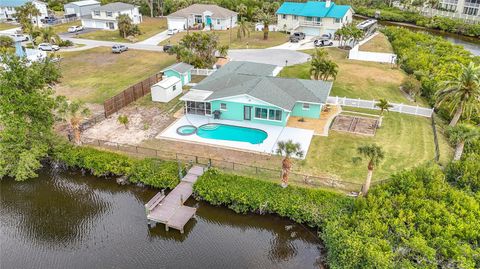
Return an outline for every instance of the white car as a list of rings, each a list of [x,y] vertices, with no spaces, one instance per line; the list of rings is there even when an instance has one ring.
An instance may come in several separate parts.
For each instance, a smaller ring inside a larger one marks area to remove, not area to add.
[[[169,35],[173,35],[179,32],[179,30],[177,29],[168,29],[167,35],[168,34]]]
[[[71,33],[73,33],[81,31],[84,29],[83,26],[79,25],[77,26],[72,26],[68,28],[68,32]]]
[[[59,46],[50,44],[48,43],[42,43],[38,45],[38,49],[42,51],[58,51],[60,49]]]
[[[21,41],[19,42],[27,41],[29,40],[28,36],[21,34],[12,34],[9,36],[13,39],[15,40],[13,41]]]

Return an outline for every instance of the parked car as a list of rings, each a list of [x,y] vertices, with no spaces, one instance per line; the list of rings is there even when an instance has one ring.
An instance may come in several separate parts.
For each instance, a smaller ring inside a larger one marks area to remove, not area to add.
[[[302,40],[305,39],[305,33],[301,32],[297,32],[293,33],[290,37],[290,41],[295,43],[298,42],[300,41],[298,40]]]
[[[52,24],[56,22],[57,20],[57,18],[53,17],[46,17],[43,19],[41,19],[41,22],[47,24]]]
[[[168,29],[167,34],[169,35],[173,35],[179,32],[179,30],[177,29]]]
[[[333,46],[333,42],[327,39],[328,40],[322,39],[316,39],[315,41],[314,39],[314,44],[317,48],[318,47]]]
[[[29,39],[27,35],[15,33],[16,34],[11,34],[10,37],[15,40],[13,41],[18,41],[22,42],[24,41],[28,41]]]
[[[112,53],[120,53],[124,52],[128,50],[128,47],[124,45],[118,44],[116,44],[112,46]]]
[[[67,31],[70,33],[73,33],[78,32],[84,30],[83,26],[79,25],[75,26],[73,26],[69,27]]]
[[[169,49],[170,51],[173,47],[173,45],[164,45],[163,48],[164,53],[165,52],[169,52]]]
[[[48,43],[42,43],[38,45],[38,49],[44,51],[58,51],[60,49],[59,46],[50,44]]]

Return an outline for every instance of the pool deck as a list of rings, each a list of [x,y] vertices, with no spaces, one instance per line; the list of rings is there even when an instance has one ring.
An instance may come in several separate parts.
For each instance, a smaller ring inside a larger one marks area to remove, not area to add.
[[[158,139],[171,139],[186,142],[207,144],[212,146],[219,147],[229,148],[238,150],[249,151],[266,154],[275,154],[277,147],[277,141],[283,141],[292,140],[293,142],[300,143],[301,147],[305,154],[304,153],[303,159],[306,156],[314,131],[310,130],[297,128],[277,126],[240,121],[220,120],[215,120],[209,117],[194,115],[183,116],[173,123],[156,137]],[[179,135],[176,131],[178,127],[185,125],[193,125],[197,127],[209,123],[228,124],[243,127],[260,129],[266,132],[269,136],[260,144],[253,144],[246,142],[202,138],[195,134],[191,135]]]

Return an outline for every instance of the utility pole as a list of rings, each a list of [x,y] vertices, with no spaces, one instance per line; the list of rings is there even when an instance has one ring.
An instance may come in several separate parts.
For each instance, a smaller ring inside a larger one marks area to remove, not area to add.
[[[230,24],[229,39],[229,47],[231,46],[231,42],[232,36],[230,35],[232,35],[231,31],[232,33],[232,27],[233,21],[232,23],[233,17],[231,17],[230,20]]]

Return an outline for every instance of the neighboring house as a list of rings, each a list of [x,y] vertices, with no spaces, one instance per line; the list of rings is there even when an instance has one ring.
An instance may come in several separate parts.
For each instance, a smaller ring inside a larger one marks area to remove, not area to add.
[[[207,4],[194,4],[186,8],[177,11],[167,16],[168,29],[177,29],[181,31],[190,28],[201,29],[204,25],[206,29],[225,30],[235,27],[237,22],[237,13],[233,11],[215,5]]]
[[[48,17],[48,13],[47,4],[43,2],[35,0],[0,0],[0,21],[5,20],[15,20],[15,16],[16,12],[15,8],[22,6],[28,2],[32,2],[35,6],[41,13],[40,15],[32,18],[32,23],[41,25],[41,19]]]
[[[170,101],[182,93],[182,83],[180,79],[175,76],[167,77],[162,80],[156,84],[152,85],[151,90],[152,101],[161,102],[165,103]]]
[[[92,9],[101,7],[100,6],[100,2],[99,2],[95,0],[83,0],[85,1],[80,1],[72,2],[65,4],[64,7],[65,15],[68,16],[73,16],[73,14],[77,17],[81,17],[89,15],[92,13]]]
[[[181,81],[182,86],[188,84],[191,80],[191,71],[194,67],[191,65],[181,62],[172,65],[162,70],[161,71],[165,77],[176,77],[180,79]]]
[[[325,2],[309,1],[304,3],[292,2],[284,2],[276,12],[278,29],[287,31],[288,32],[303,32],[307,35],[317,36],[324,34],[334,34],[336,30],[342,27],[343,25],[351,23],[353,19],[353,9],[347,5],[337,5],[329,0]]]
[[[139,12],[139,7],[133,5],[119,2],[116,2],[97,7],[92,8],[90,15],[82,16],[82,25],[86,28],[93,28],[109,30],[114,30],[118,29],[117,19],[120,14],[124,14],[128,15],[131,19],[133,24],[138,24],[142,22],[142,16]]]
[[[322,109],[332,88],[332,82],[326,81],[281,78],[273,76],[278,68],[274,65],[233,61],[224,66],[195,86],[179,100],[185,101],[186,114],[202,115],[227,120],[245,121],[282,126],[286,126],[289,116],[295,116],[309,118],[320,118]]]

